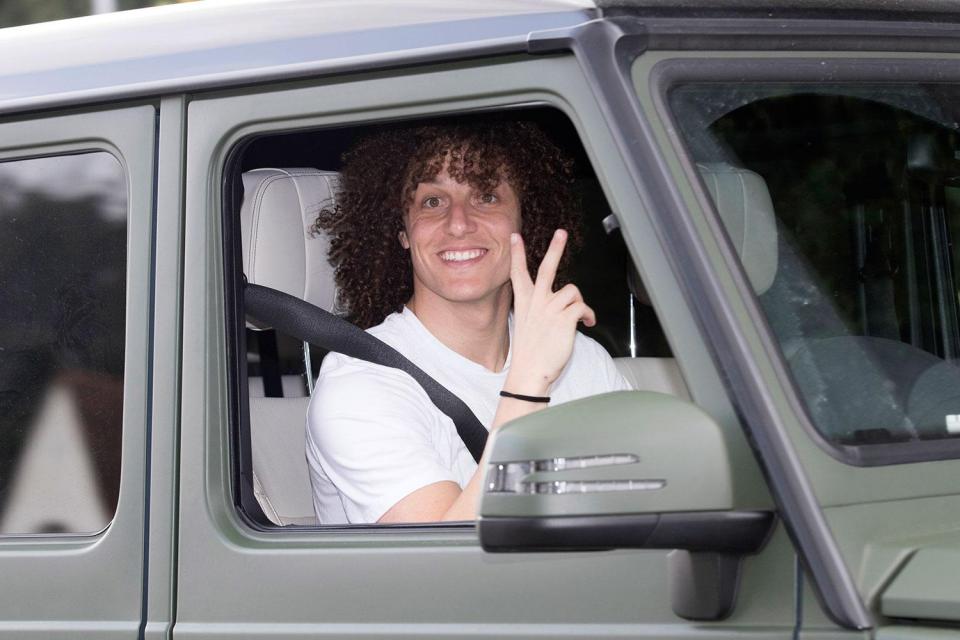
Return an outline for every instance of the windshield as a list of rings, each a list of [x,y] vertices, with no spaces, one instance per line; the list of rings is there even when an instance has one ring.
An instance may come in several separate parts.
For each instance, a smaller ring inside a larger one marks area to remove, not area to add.
[[[736,83],[687,84],[671,91],[670,104],[685,142],[697,162],[746,269],[814,425],[832,443],[847,445],[881,444],[960,437],[960,210],[960,144],[952,105],[960,104],[960,89],[951,86]],[[720,171],[739,173],[745,217],[735,224],[724,211],[731,187],[711,177]],[[749,236],[769,216],[770,233]],[[756,245],[767,243],[759,267]]]

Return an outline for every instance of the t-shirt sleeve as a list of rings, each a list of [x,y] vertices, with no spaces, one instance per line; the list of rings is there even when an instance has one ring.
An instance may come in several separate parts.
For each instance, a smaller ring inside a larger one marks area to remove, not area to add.
[[[428,407],[429,399],[413,379],[399,371],[365,363],[359,365],[347,364],[320,378],[311,401],[307,419],[307,447],[313,447],[313,464],[319,464],[339,492],[348,521],[355,523],[374,523],[396,503],[417,489],[439,481],[457,481],[456,475],[443,463],[433,439],[438,418]]]

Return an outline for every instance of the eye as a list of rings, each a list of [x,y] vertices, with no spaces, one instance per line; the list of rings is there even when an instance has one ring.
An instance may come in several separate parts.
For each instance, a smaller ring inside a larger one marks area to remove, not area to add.
[[[479,202],[483,204],[496,204],[499,200],[495,193],[483,193],[478,198]]]
[[[429,209],[436,208],[441,206],[442,202],[440,198],[436,196],[431,196],[426,198],[422,202],[422,207]]]

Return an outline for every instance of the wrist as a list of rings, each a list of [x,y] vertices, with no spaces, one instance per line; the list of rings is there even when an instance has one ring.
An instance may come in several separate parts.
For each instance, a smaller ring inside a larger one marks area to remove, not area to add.
[[[538,404],[548,404],[551,399],[549,396],[535,396],[513,393],[506,390],[501,390],[499,394],[501,397],[526,402]]]
[[[552,382],[545,376],[515,376],[511,373],[504,382],[503,390],[507,391],[514,394],[520,394],[528,396],[548,396]]]

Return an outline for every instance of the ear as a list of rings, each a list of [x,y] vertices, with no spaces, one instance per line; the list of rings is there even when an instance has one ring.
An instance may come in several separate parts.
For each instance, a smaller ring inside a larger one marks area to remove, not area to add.
[[[398,238],[400,243],[404,249],[409,250],[410,248],[410,244],[405,230],[401,230],[398,234]]]

